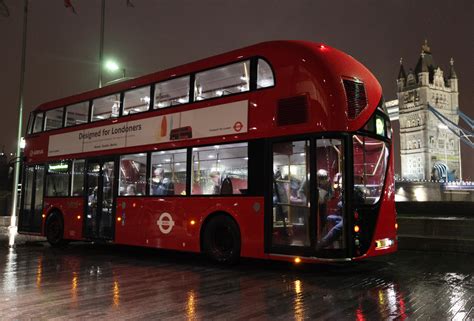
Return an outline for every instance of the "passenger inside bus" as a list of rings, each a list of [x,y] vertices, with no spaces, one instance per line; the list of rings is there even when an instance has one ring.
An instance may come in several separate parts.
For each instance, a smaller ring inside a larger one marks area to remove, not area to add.
[[[133,184],[129,184],[126,189],[126,190],[125,196],[133,196],[137,195],[136,188],[137,187]]]
[[[153,172],[153,176],[151,184],[151,189],[152,195],[174,195],[174,185],[172,181],[164,176],[164,169],[162,168],[156,168]]]
[[[209,174],[209,176],[211,181],[213,185],[211,194],[215,195],[219,195],[221,190],[220,181],[220,174],[218,171],[214,171]]]
[[[320,221],[321,226],[324,226],[326,217],[328,213],[327,208],[328,210],[328,204],[329,200],[334,196],[334,192],[331,181],[329,177],[328,171],[324,169],[317,170],[318,200],[319,215]]]
[[[214,171],[209,174],[209,176],[213,185],[211,194],[216,195],[233,195],[233,190],[232,181],[229,176],[222,177],[218,171]]]

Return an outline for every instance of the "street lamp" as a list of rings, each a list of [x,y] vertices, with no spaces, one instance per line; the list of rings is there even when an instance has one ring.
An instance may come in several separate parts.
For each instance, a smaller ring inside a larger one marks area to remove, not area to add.
[[[110,72],[114,73],[121,69],[122,73],[122,77],[108,82],[109,83],[115,82],[121,80],[125,80],[126,76],[126,72],[125,68],[122,68],[122,70],[120,67],[116,61],[111,60],[107,60],[104,65],[105,69]]]

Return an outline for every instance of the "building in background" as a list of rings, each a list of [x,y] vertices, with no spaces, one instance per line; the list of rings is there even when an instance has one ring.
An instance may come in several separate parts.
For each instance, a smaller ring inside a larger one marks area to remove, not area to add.
[[[397,83],[398,88],[397,92],[398,100],[387,102],[387,107],[392,120],[398,118],[400,131],[401,178],[413,180],[456,180],[462,178],[461,165],[460,138],[450,130],[445,124],[451,122],[457,126],[459,122],[458,81],[454,68],[454,62],[451,58],[449,69],[446,76],[442,69],[436,65],[426,40],[415,68],[409,69],[407,74],[401,60]]]

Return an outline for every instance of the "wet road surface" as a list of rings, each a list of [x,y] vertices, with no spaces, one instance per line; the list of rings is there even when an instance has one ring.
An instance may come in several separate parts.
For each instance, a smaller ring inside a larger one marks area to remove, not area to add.
[[[0,320],[19,319],[59,319],[113,319],[148,320],[152,319],[201,320],[273,320],[309,319],[348,320],[408,319],[457,320],[470,320],[474,318],[474,256],[466,254],[402,251],[394,255],[362,262],[342,265],[293,265],[288,263],[246,260],[234,267],[217,266],[198,255],[119,246],[75,243],[64,249],[54,249],[43,242],[21,242],[9,250],[7,239],[0,237]]]

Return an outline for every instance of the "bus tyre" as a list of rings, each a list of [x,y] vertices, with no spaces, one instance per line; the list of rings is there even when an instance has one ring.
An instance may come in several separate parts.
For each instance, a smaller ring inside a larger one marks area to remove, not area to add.
[[[206,255],[213,260],[219,263],[231,265],[237,263],[240,257],[241,241],[239,228],[233,219],[228,216],[221,215],[213,218],[209,221],[205,228],[203,238],[203,250]]]
[[[63,237],[64,230],[64,226],[62,218],[59,213],[52,213],[48,218],[46,222],[46,237],[51,246],[58,247],[66,245],[67,241]]]

